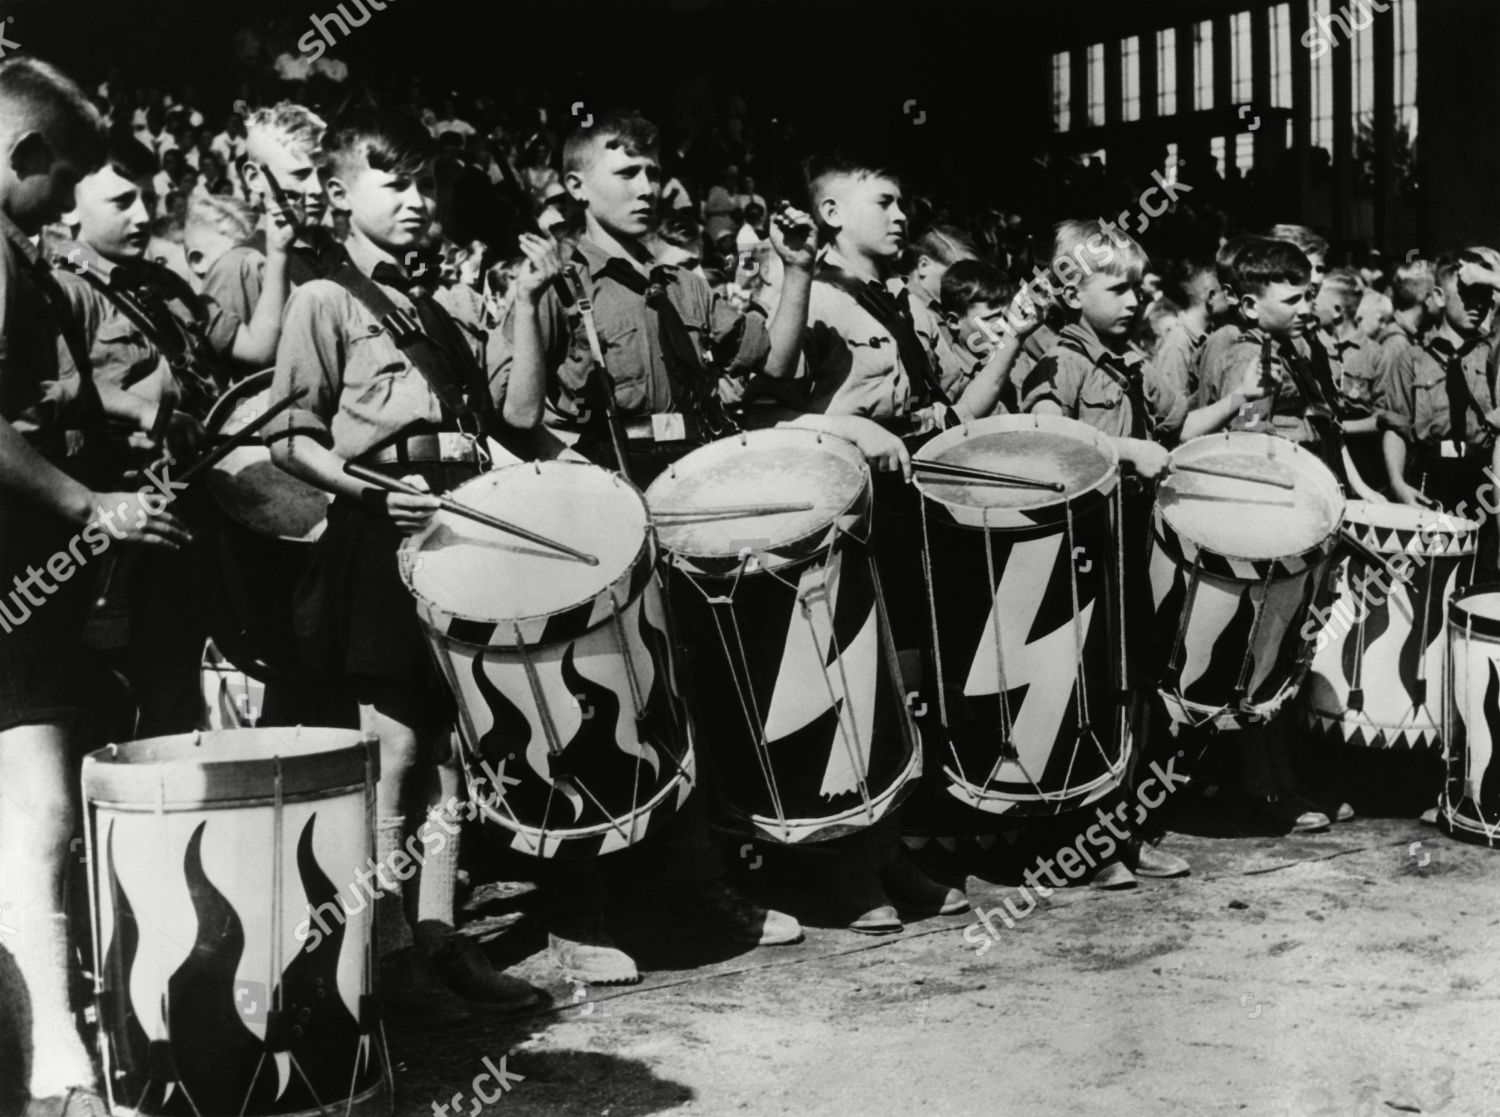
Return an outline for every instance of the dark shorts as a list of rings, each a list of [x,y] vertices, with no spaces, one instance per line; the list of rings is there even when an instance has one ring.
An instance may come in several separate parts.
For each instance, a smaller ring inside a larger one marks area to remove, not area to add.
[[[0,637],[0,732],[27,725],[57,724],[76,740],[79,750],[103,746],[106,736],[129,737],[129,717],[122,718],[123,687],[80,642],[28,638],[24,635]]]

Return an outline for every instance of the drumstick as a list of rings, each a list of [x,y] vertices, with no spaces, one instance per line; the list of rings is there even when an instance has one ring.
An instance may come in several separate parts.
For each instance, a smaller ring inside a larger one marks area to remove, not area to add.
[[[1018,487],[1035,488],[1062,493],[1067,487],[1061,483],[933,461],[918,459],[913,462],[913,466],[939,476],[968,479]]]
[[[813,510],[816,506],[811,502],[793,502],[752,505],[709,507],[698,509],[653,509],[653,515],[658,518],[725,518],[752,517],[805,512]]]
[[[187,470],[179,480],[182,484],[190,482],[199,474],[215,465],[238,447],[249,444],[270,422],[303,398],[308,389],[303,388],[294,391],[270,407],[266,411],[237,431],[224,437],[213,450]]]
[[[1271,485],[1288,490],[1293,490],[1296,486],[1295,480],[1276,477],[1251,475],[1228,470],[1218,469],[1193,463],[1181,462],[1183,463],[1172,463],[1169,468],[1175,472],[1187,472],[1247,482]]]
[[[1295,501],[1262,499],[1230,496],[1221,493],[1189,492],[1173,491],[1173,499],[1182,500],[1190,499],[1231,504],[1293,508],[1297,506]]]
[[[562,553],[592,566],[598,565],[598,558],[473,508],[445,495],[437,495],[437,499],[442,510]],[[355,462],[345,462],[344,471],[351,476],[392,492],[421,496],[435,495],[400,480],[367,468]]]

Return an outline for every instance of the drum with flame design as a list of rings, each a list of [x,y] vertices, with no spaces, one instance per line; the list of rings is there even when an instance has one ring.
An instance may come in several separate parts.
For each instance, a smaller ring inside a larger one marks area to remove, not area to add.
[[[1487,583],[1458,592],[1448,606],[1448,655],[1446,670],[1449,686],[1443,721],[1445,780],[1440,800],[1439,827],[1455,839],[1500,849],[1500,756],[1496,756],[1500,733],[1500,583]]]
[[[802,430],[767,430],[731,436],[691,452],[653,482],[647,495],[671,567],[672,605],[694,650],[693,693],[698,724],[713,748],[711,758],[716,790],[757,835],[782,844],[827,839],[870,826],[901,802],[920,767],[920,749],[901,691],[888,618],[868,537],[872,502],[870,474],[858,449],[841,439]]]
[[[402,543],[401,575],[414,596],[436,660],[458,704],[462,759],[470,796],[486,818],[513,832],[512,849],[535,856],[591,856],[630,847],[664,824],[686,799],[694,784],[691,727],[683,704],[656,569],[656,546],[641,492],[615,474],[582,462],[554,461],[509,465],[471,480],[448,494],[456,501],[597,558],[596,566],[447,511],[437,513],[427,529]]]
[[[378,745],[374,737],[336,729],[254,729],[145,739],[92,752],[83,763],[101,1050],[105,1087],[114,1113],[181,1117],[212,1115],[390,1114],[393,1094],[389,1061],[372,1003],[371,903],[357,888],[358,874],[369,870]]]

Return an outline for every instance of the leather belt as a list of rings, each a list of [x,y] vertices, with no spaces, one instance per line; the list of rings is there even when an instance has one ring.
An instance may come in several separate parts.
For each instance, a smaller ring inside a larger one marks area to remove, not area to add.
[[[440,431],[432,433],[409,436],[362,455],[359,461],[369,465],[451,462],[477,464],[481,462],[483,455],[475,437],[459,432]]]

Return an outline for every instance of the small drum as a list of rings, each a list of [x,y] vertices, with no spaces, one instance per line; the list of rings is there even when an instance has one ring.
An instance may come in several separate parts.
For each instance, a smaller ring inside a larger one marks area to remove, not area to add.
[[[239,668],[259,679],[296,678],[298,673],[292,624],[293,594],[309,558],[311,545],[323,532],[331,496],[277,467],[264,443],[258,440],[236,448],[206,474],[208,487],[220,512],[202,544],[201,580],[211,635],[224,655]],[[272,372],[265,370],[238,383],[216,402],[205,423],[210,434],[230,435],[263,413],[271,401]]]
[[[899,804],[920,769],[920,748],[901,690],[882,589],[868,541],[872,503],[870,472],[857,448],[842,439],[802,430],[763,430],[732,436],[693,451],[658,477],[646,494],[671,566],[672,605],[694,654],[695,714],[705,741],[711,741],[714,785],[732,812],[761,838],[788,844],[835,838],[872,825]],[[804,510],[775,512],[778,504],[805,505]]]
[[[1128,757],[1118,535],[1118,456],[1111,439],[1085,424],[1055,415],[1005,415],[984,419],[937,435],[914,457],[922,503],[922,539],[948,792],[966,805],[991,814],[1053,814],[1080,808],[1120,785]],[[970,468],[1057,484],[1059,491],[943,475],[942,467]]]
[[[1162,643],[1157,682],[1173,724],[1230,729],[1273,717],[1296,691],[1312,655],[1312,637],[1305,624],[1327,560],[1335,544],[1345,502],[1335,475],[1312,453],[1274,435],[1230,432],[1193,439],[1174,450],[1156,498],[1149,568],[1157,637]]]
[[[1500,848],[1500,758],[1496,755],[1500,737],[1500,584],[1490,583],[1459,591],[1448,607],[1448,679],[1452,682],[1443,724],[1446,775],[1439,810],[1439,827],[1454,839]]]
[[[104,1085],[113,1113],[191,1117],[200,1114],[286,1115],[324,1113],[389,1114],[393,1098],[390,1064],[371,999],[373,906],[355,884],[371,858],[378,743],[373,736],[333,729],[232,731],[146,739],[90,753],[82,765]]]
[[[1343,522],[1343,541],[1320,606],[1312,610],[1316,644],[1312,665],[1302,689],[1303,714],[1310,728],[1352,745],[1373,748],[1435,748],[1440,742],[1441,705],[1446,691],[1443,670],[1444,619],[1452,593],[1472,580],[1478,533],[1477,523],[1413,506],[1350,501]]]
[[[656,568],[656,548],[642,494],[621,478],[593,465],[560,460],[507,466],[472,479],[448,494],[455,500],[599,558],[595,566],[445,511],[437,513],[428,529],[402,543],[400,573],[414,597],[435,658],[457,703],[468,791],[486,818],[513,832],[512,849],[535,856],[593,856],[632,846],[665,824],[686,799],[694,784],[691,730],[681,694]]]

